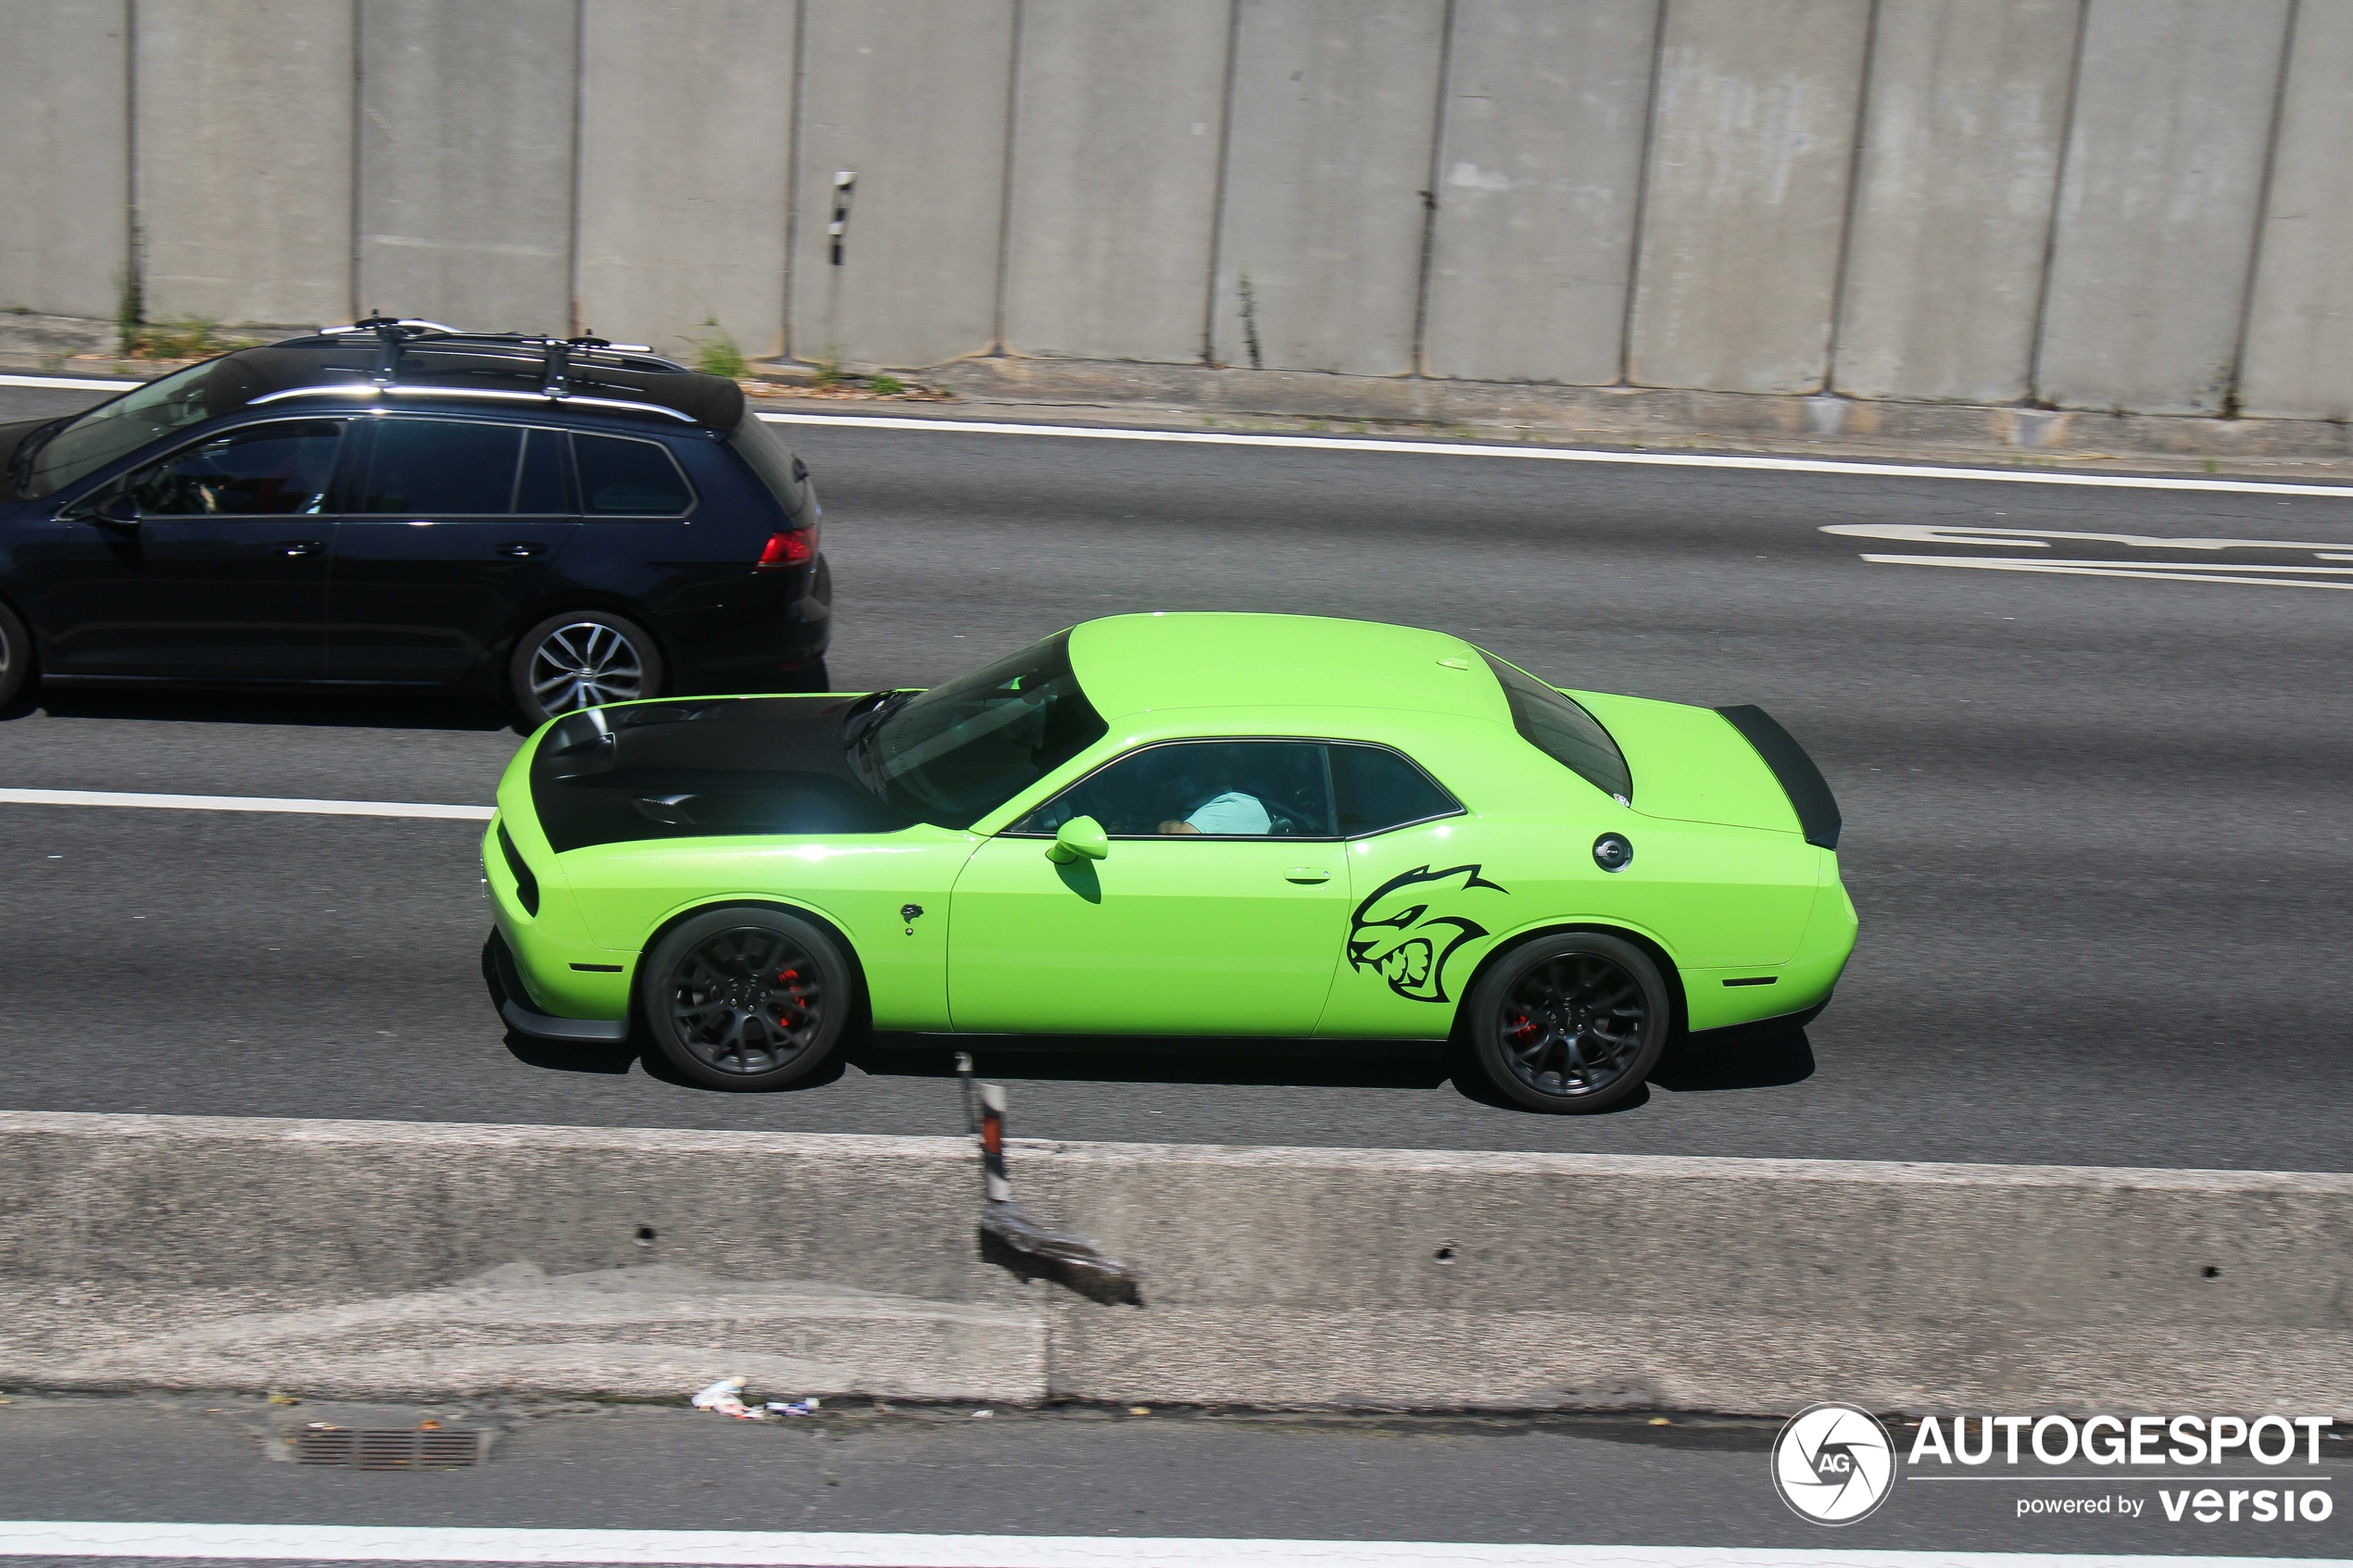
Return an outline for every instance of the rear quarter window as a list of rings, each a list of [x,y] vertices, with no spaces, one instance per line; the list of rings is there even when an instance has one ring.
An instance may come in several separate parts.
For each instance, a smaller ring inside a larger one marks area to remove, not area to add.
[[[1604,793],[1630,805],[1633,784],[1627,760],[1606,730],[1588,711],[1557,690],[1491,655],[1481,654],[1504,687],[1516,730],[1528,742]]]
[[[656,441],[575,433],[573,449],[584,508],[591,516],[681,516],[692,507],[696,495],[669,448]]]

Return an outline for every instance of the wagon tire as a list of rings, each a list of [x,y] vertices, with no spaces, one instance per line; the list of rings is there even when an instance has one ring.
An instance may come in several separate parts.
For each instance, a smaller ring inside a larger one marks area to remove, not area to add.
[[[30,633],[21,619],[5,603],[0,603],[0,710],[6,710],[22,693],[33,672],[34,650]]]
[[[657,697],[663,694],[667,668],[654,637],[638,622],[607,610],[583,609],[550,616],[519,636],[508,659],[508,693],[527,732],[560,714],[588,705]]]
[[[1652,960],[1632,943],[1602,933],[1578,932],[1540,937],[1508,952],[1478,978],[1466,1005],[1466,1042],[1483,1073],[1499,1092],[1526,1109],[1551,1113],[1586,1113],[1608,1110],[1636,1092],[1658,1062],[1667,1044],[1671,1022],[1667,987]]]
[[[777,909],[729,906],[706,911],[679,923],[656,944],[646,961],[639,1002],[644,1023],[661,1053],[681,1074],[701,1086],[728,1091],[761,1091],[786,1087],[811,1077],[831,1058],[858,1010],[856,972],[835,938],[813,922]]]

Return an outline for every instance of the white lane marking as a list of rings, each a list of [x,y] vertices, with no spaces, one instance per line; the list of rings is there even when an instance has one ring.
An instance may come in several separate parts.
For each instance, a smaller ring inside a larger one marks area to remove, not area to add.
[[[145,383],[135,379],[104,380],[86,378],[0,374],[0,386],[55,388],[64,390],[94,390],[124,391]]]
[[[1926,465],[1699,454],[1636,452],[1564,447],[1528,447],[1486,444],[1320,437],[1219,432],[1184,432],[913,418],[789,413],[761,410],[758,417],[772,422],[985,433],[1326,450],[1509,458],[1610,464],[1915,478],[1965,479],[1994,482],[2353,499],[2353,486],[2084,473],[2016,471]],[[119,392],[140,383],[133,381],[0,374],[0,385]]]
[[[264,797],[9,788],[0,788],[0,804],[125,808],[479,821],[487,821],[495,815],[495,808],[482,806]]]
[[[2143,548],[2211,552],[2229,549],[2309,551],[2323,559],[2353,560],[2347,550],[2348,541],[2322,543],[2223,538],[2203,538],[1936,524],[1864,523],[1822,526],[1819,531],[1829,534],[1910,543],[2009,548],[2047,548],[2049,540],[2084,541]]]
[[[2068,563],[2011,558],[1866,554],[1858,558],[1868,563],[1957,568],[2035,573],[2309,588],[2353,589],[2353,581],[2326,581],[2307,577],[2230,576],[2232,572],[2281,571],[2320,572],[2342,571],[2347,569],[2203,564],[2195,569],[2167,570],[2154,563]]]
[[[1370,1568],[2257,1568],[2295,1560],[2183,1556],[1498,1544],[1419,1542],[770,1532],[0,1522],[0,1555],[512,1563],[598,1563],[758,1568],[1210,1568],[1214,1565],[1366,1565]]]
[[[2322,497],[2353,500],[2353,486],[2064,472],[2017,471],[1923,465],[1732,456],[1213,432],[1189,432],[891,417],[760,412],[759,418],[773,422],[880,429],[1340,451],[1501,458],[1588,463],[1910,478],[1957,479],[2004,483]]]

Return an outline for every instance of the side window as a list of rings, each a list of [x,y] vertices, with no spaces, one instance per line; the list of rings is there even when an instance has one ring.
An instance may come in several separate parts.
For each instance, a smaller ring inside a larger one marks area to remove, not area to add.
[[[341,420],[304,420],[248,426],[206,440],[130,477],[127,489],[143,514],[152,516],[308,516],[322,511],[334,470],[343,425]]]
[[[524,433],[520,427],[448,420],[392,418],[380,420],[359,511],[371,514],[448,515],[503,515],[510,511]]]
[[[1328,750],[1340,834],[1344,837],[1359,837],[1460,812],[1464,808],[1416,764],[1386,746],[1333,743]]]
[[[522,469],[518,476],[513,510],[521,515],[571,514],[574,509],[565,467],[566,432],[535,428],[528,433]]]
[[[667,447],[654,441],[574,433],[573,447],[585,511],[598,515],[671,516],[685,513],[693,503],[694,495]]]
[[[1093,816],[1112,836],[1202,835],[1215,837],[1333,837],[1332,814],[1321,746],[1308,741],[1185,741],[1150,746],[1111,763],[1031,814],[1013,832],[1051,834],[1075,815]]]

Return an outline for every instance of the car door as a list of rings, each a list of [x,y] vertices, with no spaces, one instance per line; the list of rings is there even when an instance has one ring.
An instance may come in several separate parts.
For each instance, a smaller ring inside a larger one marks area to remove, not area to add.
[[[42,547],[19,554],[48,609],[48,668],[57,675],[268,681],[317,679],[325,672],[325,586],[335,520],[330,508],[347,419],[258,421],[204,437],[86,495],[62,512]]]
[[[337,680],[440,682],[474,671],[514,631],[519,617],[561,584],[558,561],[578,531],[565,432],[489,420],[399,415],[371,420],[372,439],[353,506],[336,534],[327,603],[329,673]]]
[[[950,1011],[958,1031],[1307,1035],[1323,1010],[1345,933],[1347,871],[1334,828],[1323,746],[1312,741],[1252,739],[1163,742],[1116,759],[976,848],[951,894],[949,947]],[[1059,864],[1046,854],[1063,822],[1093,816],[1109,834],[1105,858]]]

